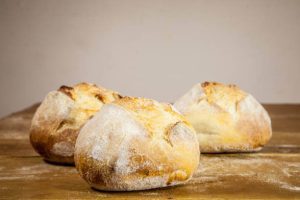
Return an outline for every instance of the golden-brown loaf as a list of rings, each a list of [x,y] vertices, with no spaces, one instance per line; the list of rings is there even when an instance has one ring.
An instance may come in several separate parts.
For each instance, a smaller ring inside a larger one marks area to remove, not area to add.
[[[93,187],[100,190],[126,191],[133,190],[141,190],[174,185],[186,182],[192,175],[199,163],[199,145],[193,128],[186,120],[183,116],[173,109],[171,105],[160,103],[153,100],[142,98],[125,97],[103,106],[101,110],[81,129],[75,147],[75,165],[81,176]]]
[[[199,141],[201,152],[211,153],[224,152],[245,152],[258,151],[268,142],[272,135],[271,122],[269,115],[263,107],[257,101],[253,96],[243,91],[234,85],[226,85],[214,82],[205,82],[201,84],[197,84],[183,96],[175,102],[174,107],[186,117],[195,128]]]
[[[75,87],[62,86],[56,91],[49,92],[37,110],[33,118],[30,131],[30,141],[35,150],[46,160],[51,162],[71,164],[74,163],[74,149],[77,136],[82,126],[106,103],[108,103],[120,98],[119,94],[115,92],[92,84],[85,83],[81,83],[74,86]]]

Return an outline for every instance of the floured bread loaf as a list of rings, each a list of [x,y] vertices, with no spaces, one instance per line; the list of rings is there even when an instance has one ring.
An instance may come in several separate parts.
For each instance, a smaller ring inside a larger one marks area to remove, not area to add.
[[[101,110],[83,127],[79,134],[75,148],[75,165],[81,176],[93,187],[100,190],[124,191],[135,190],[141,190],[174,185],[186,182],[197,168],[199,161],[199,144],[194,131],[192,127],[181,114],[173,110],[171,105],[159,103],[153,100],[141,98],[125,97],[103,106]]]
[[[206,82],[201,84],[196,85],[182,97],[174,103],[174,107],[184,115],[195,128],[199,140],[201,152],[211,153],[220,152],[248,152],[260,150],[269,140],[272,134],[270,117],[264,108],[251,95],[241,90],[236,85],[224,85],[220,83],[212,82]]]
[[[60,163],[74,163],[74,149],[77,136],[81,127],[106,103],[108,103],[120,98],[118,93],[87,83],[81,83],[74,86],[75,87],[62,86],[59,90],[50,92],[39,107],[34,115],[30,131],[30,141],[35,150],[48,161]]]

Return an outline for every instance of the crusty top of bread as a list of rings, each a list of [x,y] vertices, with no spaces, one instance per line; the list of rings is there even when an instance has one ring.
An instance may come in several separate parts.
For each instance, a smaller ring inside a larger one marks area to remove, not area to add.
[[[231,84],[227,85],[221,83],[215,82],[204,82],[195,85],[191,90],[177,101],[174,103],[175,108],[179,110],[183,114],[187,112],[192,109],[191,105],[195,106],[201,103],[206,102],[210,105],[214,106],[214,109],[221,111],[227,112],[233,114],[236,110],[239,103],[246,98],[250,94],[248,94],[235,85]]]
[[[92,84],[83,82],[78,84],[72,87],[62,85],[58,90],[66,94],[75,101],[81,100],[80,99],[81,95],[83,94],[86,96],[95,98],[99,100],[104,103],[107,103],[112,102],[112,101],[121,97],[119,94],[111,90]]]
[[[124,97],[113,102],[113,103],[123,107],[128,111],[147,129],[147,133],[154,137],[157,136],[167,136],[170,129],[179,122],[183,123],[189,127],[193,129],[189,122],[180,114],[176,111],[174,109],[170,104],[164,103],[160,103],[156,101],[151,99],[131,97]]]
[[[68,117],[70,119],[64,123],[64,127],[67,127],[68,124],[74,126],[78,127],[78,128],[96,112],[103,106],[103,104],[111,102],[122,97],[119,94],[111,90],[100,87],[94,84],[87,83],[83,83],[76,84],[76,85],[72,87],[66,86],[61,86],[57,91],[64,93],[74,101],[74,105]]]
[[[206,100],[210,103],[214,103],[221,107],[222,109],[226,110],[230,109],[230,106],[236,106],[236,104],[247,96],[247,95],[244,91],[240,90],[237,86],[232,84],[226,85],[220,83],[214,82],[205,82],[201,84],[202,89],[206,96]]]

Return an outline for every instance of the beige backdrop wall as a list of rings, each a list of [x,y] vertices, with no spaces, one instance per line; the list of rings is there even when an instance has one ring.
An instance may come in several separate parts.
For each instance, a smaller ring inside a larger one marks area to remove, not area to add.
[[[0,116],[19,110],[43,99],[46,93],[64,84],[71,84],[82,81],[94,82],[128,95],[143,96],[165,101],[173,101],[196,83],[207,80],[213,80],[229,83],[235,83],[250,92],[262,102],[281,103],[300,103],[300,0],[225,0],[190,1],[120,0],[95,1],[89,0],[19,0],[0,0],[0,89],[1,93]]]

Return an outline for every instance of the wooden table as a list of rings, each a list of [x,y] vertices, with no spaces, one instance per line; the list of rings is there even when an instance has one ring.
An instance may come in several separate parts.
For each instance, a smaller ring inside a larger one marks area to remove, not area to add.
[[[101,192],[91,189],[77,173],[75,168],[71,166],[59,166],[46,163],[30,146],[28,132],[31,119],[38,105],[35,105],[27,109],[10,115],[0,120],[0,199],[100,199],[104,198],[121,199],[139,199],[142,197],[146,199],[239,199],[243,198],[250,199],[300,199],[300,105],[264,105],[272,117],[273,129],[273,138],[265,148],[259,153],[227,154],[201,155],[200,165],[193,179],[186,185],[153,190],[132,192]]]

